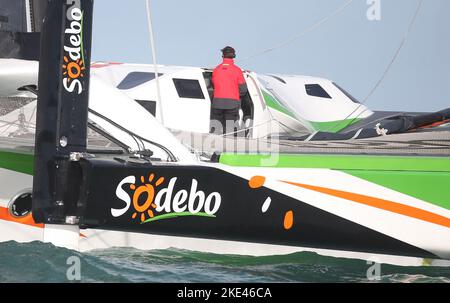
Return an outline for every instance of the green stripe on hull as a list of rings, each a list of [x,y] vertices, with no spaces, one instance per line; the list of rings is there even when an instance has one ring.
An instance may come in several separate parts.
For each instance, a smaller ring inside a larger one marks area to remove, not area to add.
[[[353,171],[344,171],[349,174],[362,179],[408,195],[439,206],[450,210],[450,190],[448,190],[450,183],[450,173],[446,172],[422,172],[376,171]]]
[[[268,155],[248,155],[222,154],[219,162],[226,165],[237,166],[291,168],[305,168],[328,169],[338,170],[368,181],[422,200],[450,210],[450,192],[448,189],[450,182],[450,157],[411,157],[389,156],[343,155],[280,155],[276,165],[264,165],[265,161],[271,163]]]
[[[341,155],[280,155],[276,165],[265,165],[265,167],[292,168],[315,168],[339,170],[354,176],[385,187],[437,205],[450,210],[450,192],[448,188],[450,181],[450,157],[415,157],[381,156]],[[32,175],[33,171],[34,156],[31,154],[0,151],[0,167],[6,169]],[[222,154],[219,162],[226,165],[237,166],[264,167],[264,162],[268,160],[269,155],[250,155]]]
[[[291,117],[292,118],[297,120],[294,114],[292,113],[275,98],[264,90],[262,90],[263,95],[265,103],[269,107],[285,114]]]
[[[336,133],[362,120],[363,119],[357,118],[350,119],[334,121],[320,122],[308,121],[315,131],[319,131]],[[273,109],[285,114],[298,121],[295,115],[284,105],[276,98],[267,92],[262,90],[263,97],[265,102],[267,106]]]
[[[450,157],[412,157],[390,156],[347,155],[330,155],[318,154],[314,155],[306,154],[301,155],[297,154],[279,154],[276,165],[269,165],[275,161],[268,161],[271,155],[253,154],[229,154],[225,153],[220,155],[220,163],[232,166],[268,167],[301,168],[323,168],[339,170],[365,170],[388,171],[413,171],[436,172],[450,172]],[[268,162],[270,164],[263,165]]]
[[[350,119],[334,121],[322,122],[317,122],[309,121],[312,126],[316,131],[329,132],[336,133],[346,128],[351,125],[355,124],[362,120],[363,119],[357,118],[353,119]]]
[[[0,168],[2,168],[15,171],[26,174],[31,175],[33,174],[34,158],[33,154],[19,153],[10,152],[4,151],[0,151]]]

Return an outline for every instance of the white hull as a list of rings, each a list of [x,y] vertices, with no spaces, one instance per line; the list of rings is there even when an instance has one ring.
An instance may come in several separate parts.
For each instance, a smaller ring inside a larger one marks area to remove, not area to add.
[[[341,258],[360,259],[378,263],[398,265],[399,266],[450,266],[450,261],[442,260],[427,260],[420,258],[351,252],[275,245],[230,241],[216,240],[182,237],[156,235],[89,229],[87,230],[81,230],[82,237],[80,237],[79,246],[79,251],[84,252],[99,249],[106,249],[116,247],[129,247],[144,250],[157,250],[173,248],[187,250],[218,254],[256,256],[285,255],[304,251],[317,253],[320,255]],[[26,243],[36,241],[44,242],[44,229],[25,225],[17,223],[0,220],[0,228],[2,232],[0,235],[0,242],[14,241],[22,243]]]
[[[431,260],[420,258],[363,253],[309,248],[289,246],[218,240],[145,234],[139,233],[87,229],[79,231],[81,235],[78,242],[78,250],[82,252],[98,249],[106,249],[114,247],[130,247],[142,250],[165,249],[173,248],[219,254],[249,255],[254,256],[283,255],[306,251],[315,252],[324,256],[359,259],[402,266],[421,266],[425,265],[442,266],[450,266],[450,260]],[[44,235],[44,228],[0,219],[0,242],[13,241],[24,243],[35,241],[45,242]],[[0,169],[0,181],[3,188],[0,192],[0,207],[8,208],[8,199],[26,188],[30,188],[32,183],[32,176],[5,169]]]

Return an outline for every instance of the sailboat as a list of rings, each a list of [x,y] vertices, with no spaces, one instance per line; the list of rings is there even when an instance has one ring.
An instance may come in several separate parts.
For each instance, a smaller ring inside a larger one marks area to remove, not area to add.
[[[321,78],[244,72],[250,92],[243,101],[239,136],[210,135],[211,69],[198,67],[160,66],[90,62],[93,0],[51,0],[45,10],[40,5],[32,16],[46,16],[37,33],[30,30],[35,22],[29,19],[18,23],[19,29],[1,32],[0,37],[6,48],[2,50],[0,62],[0,94],[4,107],[0,121],[0,241],[43,241],[81,251],[114,247],[134,247],[139,249],[178,248],[226,254],[261,255],[287,254],[308,249],[326,255],[366,259],[405,265],[444,264],[450,259],[450,196],[446,188],[450,180],[450,110],[433,113],[374,112],[332,81]],[[28,10],[38,2],[26,1]],[[157,78],[161,96],[157,94]]]

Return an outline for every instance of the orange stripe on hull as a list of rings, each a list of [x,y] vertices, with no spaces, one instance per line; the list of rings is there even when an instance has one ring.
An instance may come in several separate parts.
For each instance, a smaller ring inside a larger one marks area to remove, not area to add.
[[[33,219],[31,214],[28,215],[23,218],[16,218],[10,215],[8,209],[4,207],[0,207],[0,220],[4,220],[12,222],[14,222],[31,226],[40,228],[44,228],[44,224],[39,224],[35,223]]]
[[[40,228],[44,228],[44,224],[41,224],[35,223],[33,219],[31,214],[30,214],[23,218],[16,218],[10,215],[10,214],[7,208],[1,207],[0,208],[0,220],[3,220],[17,223],[35,227]],[[80,232],[80,237],[84,238],[88,237]]]
[[[309,185],[285,181],[282,182],[296,186],[333,196],[380,209],[391,212],[439,225],[450,228],[450,218],[439,215],[425,210],[410,206],[395,202],[373,197],[363,195],[344,191]]]

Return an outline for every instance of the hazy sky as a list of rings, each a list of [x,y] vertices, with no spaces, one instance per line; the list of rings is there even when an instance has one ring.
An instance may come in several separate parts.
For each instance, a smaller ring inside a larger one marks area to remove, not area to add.
[[[238,60],[292,38],[344,5],[347,0],[151,0],[158,61],[159,64],[213,67],[220,62],[220,49],[229,44],[237,49]],[[237,63],[243,68],[263,73],[294,74],[317,76],[328,78],[344,87],[361,101],[366,97],[383,73],[400,44],[417,7],[418,0],[381,0],[381,21],[369,21],[367,17],[368,0],[354,0],[344,11],[319,27],[288,45],[267,54]],[[397,60],[381,85],[366,104],[373,109],[420,111],[432,111],[450,107],[450,0],[425,0],[415,24]],[[93,48],[93,61],[115,61],[131,63],[152,63],[144,0],[95,0]]]

